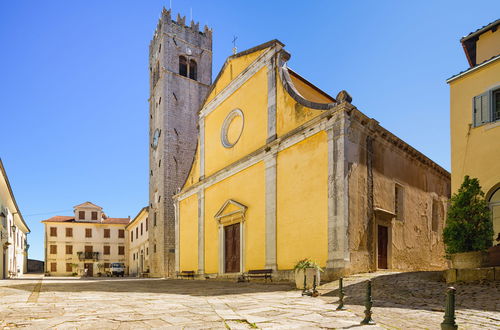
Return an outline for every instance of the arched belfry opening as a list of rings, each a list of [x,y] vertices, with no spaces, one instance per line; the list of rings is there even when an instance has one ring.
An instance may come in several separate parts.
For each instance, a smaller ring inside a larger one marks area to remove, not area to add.
[[[179,55],[179,74],[186,77],[188,76],[188,70],[187,61],[186,57],[181,55],[180,57]]]
[[[189,78],[195,80],[197,80],[197,64],[195,60],[191,59],[189,62]]]

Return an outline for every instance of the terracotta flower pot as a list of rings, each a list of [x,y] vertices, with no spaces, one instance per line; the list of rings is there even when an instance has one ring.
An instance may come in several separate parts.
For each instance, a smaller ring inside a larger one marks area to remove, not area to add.
[[[487,252],[483,251],[471,251],[473,252],[456,253],[451,255],[451,267],[457,269],[479,268],[487,265],[488,256]]]
[[[307,268],[305,269],[296,269],[295,272],[295,281],[297,289],[304,289],[304,276],[306,276],[306,289],[312,289],[314,284],[314,276],[316,276],[316,285],[319,286],[320,282],[320,272],[318,269],[314,268]]]

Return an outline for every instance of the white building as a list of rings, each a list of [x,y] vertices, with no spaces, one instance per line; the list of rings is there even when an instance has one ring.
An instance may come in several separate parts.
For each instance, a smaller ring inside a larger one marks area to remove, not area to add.
[[[130,223],[126,227],[128,239],[127,248],[128,252],[129,276],[141,276],[145,273],[149,274],[150,269],[149,256],[151,252],[149,246],[148,232],[149,230],[148,221],[149,207],[144,207]]]
[[[3,163],[0,158],[0,248],[1,252],[0,259],[0,279],[3,279],[17,276],[26,272],[27,268],[27,254],[28,248],[27,239],[27,235],[30,231],[22,216],[13,194]]]
[[[45,271],[51,275],[59,276],[84,275],[87,268],[87,276],[104,276],[109,270],[109,263],[119,262],[125,264],[127,274],[128,258],[128,252],[126,246],[127,238],[125,227],[130,222],[130,218],[108,218],[102,208],[90,202],[74,206],[74,216],[55,216],[42,222],[45,226]]]

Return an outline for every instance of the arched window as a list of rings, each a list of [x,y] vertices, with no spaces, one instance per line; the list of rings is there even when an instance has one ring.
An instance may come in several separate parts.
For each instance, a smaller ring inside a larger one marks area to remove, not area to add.
[[[182,56],[179,56],[179,74],[183,76],[187,77],[188,68],[187,65],[187,61],[186,57]]]
[[[189,62],[189,78],[195,80],[197,80],[197,63],[195,61],[191,59]]]

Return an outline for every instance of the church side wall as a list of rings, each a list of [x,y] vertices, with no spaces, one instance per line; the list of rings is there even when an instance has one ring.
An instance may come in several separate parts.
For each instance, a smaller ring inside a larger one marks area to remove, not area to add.
[[[410,155],[375,132],[353,121],[349,128],[347,147],[348,152],[349,208],[349,245],[351,258],[349,272],[354,273],[380,268],[377,258],[378,254],[377,229],[379,225],[388,227],[388,253],[387,260],[389,269],[406,270],[441,269],[445,267],[444,247],[441,239],[450,187],[449,179]],[[395,188],[397,184],[403,189],[403,212],[400,220],[395,219]],[[433,206],[438,214],[437,226],[432,226]]]

